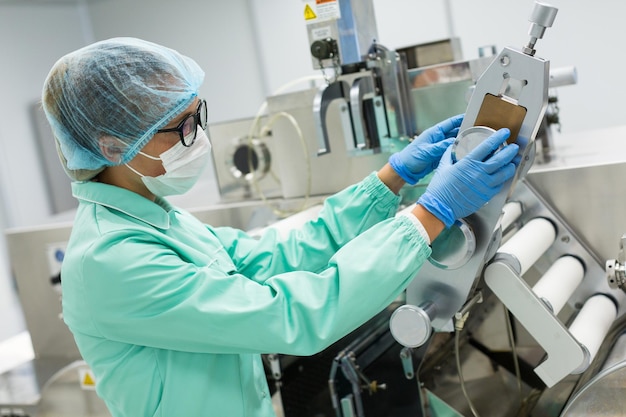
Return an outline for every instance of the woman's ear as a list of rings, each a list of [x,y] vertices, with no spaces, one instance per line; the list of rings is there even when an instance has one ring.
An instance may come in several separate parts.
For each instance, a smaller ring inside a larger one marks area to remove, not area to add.
[[[108,160],[113,163],[117,164],[121,163],[122,159],[122,155],[124,151],[123,144],[120,140],[114,137],[110,136],[101,136],[98,140],[100,151],[103,156]]]

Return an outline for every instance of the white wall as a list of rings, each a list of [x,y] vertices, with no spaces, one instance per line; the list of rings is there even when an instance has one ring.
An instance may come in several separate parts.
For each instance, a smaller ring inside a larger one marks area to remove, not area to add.
[[[0,6],[0,58],[3,63],[0,67],[0,176],[0,192],[5,210],[7,224],[12,226],[29,224],[42,221],[49,215],[48,199],[35,140],[30,106],[40,100],[43,81],[53,63],[63,54],[83,45],[83,36],[79,22],[78,9],[74,6],[7,6]]]
[[[43,81],[53,63],[62,55],[83,45],[83,37],[76,6],[31,6],[1,5],[0,10],[0,95],[0,225],[3,231],[7,226],[19,226],[42,222],[51,214],[35,139],[30,107],[40,99]],[[7,337],[20,330],[20,315],[16,313],[13,283],[10,278],[4,234],[0,238],[0,314],[3,323],[0,336]]]
[[[230,120],[254,115],[264,99],[263,80],[259,77],[258,64],[258,52],[254,47],[254,34],[245,0],[212,1],[192,0],[180,0],[175,2],[167,0],[104,0],[90,4],[89,8],[95,37],[99,40],[120,36],[131,36],[146,39],[175,49],[193,58],[206,71],[206,78],[200,92],[207,100],[210,122]]]

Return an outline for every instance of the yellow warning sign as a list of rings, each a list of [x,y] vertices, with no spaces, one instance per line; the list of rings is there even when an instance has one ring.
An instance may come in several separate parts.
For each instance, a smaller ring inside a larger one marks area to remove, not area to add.
[[[89,390],[95,390],[96,382],[95,378],[92,371],[88,368],[81,367],[79,370],[80,385],[82,389]]]
[[[95,384],[95,382],[92,377],[89,373],[86,373],[84,378],[83,381],[83,385],[90,386],[96,385]]]
[[[310,6],[308,3],[305,8],[304,13],[305,20],[313,20],[317,18],[316,14]]]

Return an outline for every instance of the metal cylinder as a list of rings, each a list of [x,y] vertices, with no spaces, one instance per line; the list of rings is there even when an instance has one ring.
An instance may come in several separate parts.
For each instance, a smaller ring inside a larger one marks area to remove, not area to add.
[[[410,304],[404,305],[395,310],[390,319],[390,331],[395,340],[402,345],[408,347],[413,348],[421,346],[429,339],[432,333],[432,327],[431,320],[436,314],[436,306],[433,302],[426,301],[418,307]]]

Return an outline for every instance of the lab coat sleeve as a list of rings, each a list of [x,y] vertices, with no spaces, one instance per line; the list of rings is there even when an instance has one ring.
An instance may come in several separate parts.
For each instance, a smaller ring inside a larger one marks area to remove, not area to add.
[[[398,209],[399,197],[391,192],[380,180],[376,173],[372,173],[361,182],[346,189],[326,199],[317,219],[308,222],[301,227],[284,235],[271,228],[266,229],[260,239],[253,238],[241,231],[229,228],[215,228],[214,232],[229,254],[239,271],[252,279],[262,282],[277,274],[296,270],[318,272],[327,266],[329,260],[334,253],[355,237],[381,221],[394,216]]]
[[[152,236],[122,229],[104,236],[84,251],[79,269],[71,271],[73,275],[83,277],[75,285],[82,293],[85,310],[78,312],[80,319],[69,315],[66,319],[70,326],[77,321],[88,322],[79,331],[91,332],[93,336],[135,345],[192,352],[215,353],[277,353],[307,355],[322,350],[362,324],[390,304],[410,282],[430,253],[430,248],[408,219],[399,216],[379,222],[342,246],[318,272],[296,271],[277,274],[260,283],[247,277],[226,261],[207,261],[205,266],[187,262]]]

